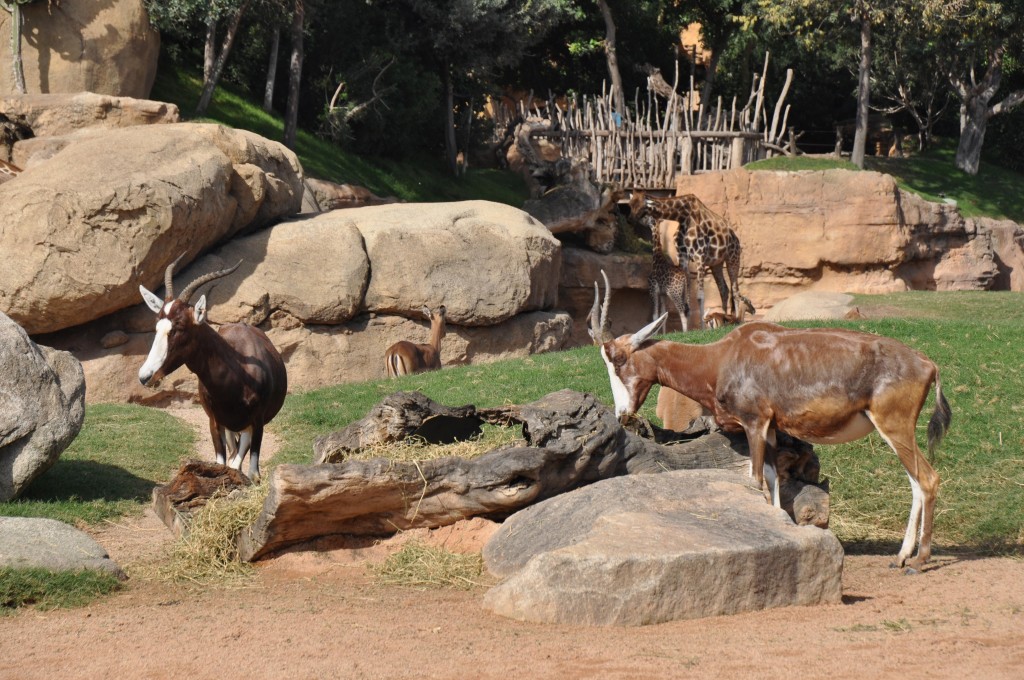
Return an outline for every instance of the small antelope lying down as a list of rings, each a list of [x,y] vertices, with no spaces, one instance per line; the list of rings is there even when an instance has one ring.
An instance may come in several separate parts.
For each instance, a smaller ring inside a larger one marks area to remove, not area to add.
[[[440,369],[442,365],[440,351],[441,339],[445,336],[446,320],[446,307],[442,305],[433,313],[426,305],[421,310],[431,323],[429,344],[417,344],[407,341],[400,341],[390,346],[385,353],[386,372],[388,377],[393,377]]]
[[[730,325],[738,325],[743,323],[747,314],[755,314],[756,310],[750,300],[742,295],[738,295],[741,305],[738,315],[733,315],[723,311],[707,312],[704,317],[704,326],[709,329],[720,328]]]
[[[225,465],[227,451],[230,455],[229,465],[240,471],[246,453],[250,458],[248,477],[259,479],[259,457],[265,425],[277,414],[283,404],[287,389],[286,369],[282,358],[267,336],[259,329],[243,323],[224,324],[216,332],[207,323],[206,295],[202,295],[194,307],[189,302],[191,296],[204,284],[235,272],[241,262],[231,268],[207,274],[192,281],[175,300],[172,281],[173,271],[183,255],[167,267],[165,274],[165,300],[160,298],[140,285],[140,292],[147,305],[157,314],[156,335],[150,352],[138,375],[143,386],[155,382],[184,364],[198,377],[200,402],[208,417],[217,463]]]
[[[760,484],[767,480],[773,504],[780,505],[774,445],[777,430],[815,444],[836,444],[860,439],[875,429],[899,457],[910,479],[912,502],[906,532],[895,566],[904,567],[918,541],[917,565],[930,558],[934,510],[940,478],[916,445],[917,420],[933,383],[936,391],[936,407],[928,426],[929,455],[941,440],[951,423],[951,410],[942,392],[937,366],[920,353],[895,340],[866,333],[840,329],[792,329],[756,321],[738,327],[719,341],[705,346],[650,340],[662,326],[667,314],[635,333],[605,342],[601,348],[611,382],[617,416],[635,414],[655,382],[692,398],[710,411],[724,429],[745,432],[750,452],[752,477]]]

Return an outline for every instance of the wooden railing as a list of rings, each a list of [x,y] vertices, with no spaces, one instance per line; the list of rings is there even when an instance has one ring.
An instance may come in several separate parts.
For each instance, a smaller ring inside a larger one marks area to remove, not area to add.
[[[542,108],[521,102],[518,114],[528,125],[530,138],[544,138],[561,147],[563,158],[588,161],[599,181],[617,183],[627,188],[663,189],[674,190],[677,175],[728,170],[774,154],[788,152],[783,142],[790,107],[782,107],[793,77],[790,69],[769,126],[764,95],[764,74],[755,78],[747,105],[738,110],[735,98],[727,111],[720,97],[715,108],[700,104],[692,82],[689,93],[680,96],[662,80],[659,91],[672,93],[665,97],[654,96],[655,87],[651,87],[645,101],[637,94],[625,117],[614,113],[610,94],[565,100],[560,103],[551,98]],[[789,147],[795,152],[794,135],[789,130]]]

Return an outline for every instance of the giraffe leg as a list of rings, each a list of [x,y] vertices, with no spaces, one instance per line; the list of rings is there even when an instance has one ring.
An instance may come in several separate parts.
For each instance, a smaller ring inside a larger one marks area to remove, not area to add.
[[[704,329],[705,303],[704,280],[703,272],[699,266],[697,277],[697,297],[699,316],[699,328]]]
[[[721,265],[711,269],[711,271],[719,292],[723,311],[731,315],[736,319],[736,301],[730,294]]]

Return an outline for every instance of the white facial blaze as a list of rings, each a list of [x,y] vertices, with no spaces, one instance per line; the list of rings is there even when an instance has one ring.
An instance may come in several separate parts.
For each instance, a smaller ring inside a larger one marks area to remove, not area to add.
[[[617,374],[613,365],[606,353],[603,346],[601,352],[602,357],[606,364],[608,370],[612,392],[615,402],[615,413],[616,417],[633,413],[632,400],[629,391],[621,379]]]
[[[168,337],[172,325],[170,320],[165,318],[158,321],[156,327],[156,333],[152,347],[147,359],[139,371],[139,380],[145,386],[153,376],[160,368],[166,360],[168,351]]]

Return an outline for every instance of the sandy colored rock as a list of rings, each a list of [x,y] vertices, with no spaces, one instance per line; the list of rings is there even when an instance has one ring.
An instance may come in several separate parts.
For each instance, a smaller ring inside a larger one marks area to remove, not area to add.
[[[156,75],[160,44],[159,34],[150,24],[143,0],[109,0],[105,2],[36,2],[22,5],[23,21],[21,46],[26,86],[29,93],[89,92],[144,98],[148,97]],[[0,92],[15,92],[10,49],[0,50]],[[0,45],[10,46],[11,14],[0,11]]]
[[[728,219],[740,238],[743,248],[741,289],[760,310],[806,288],[826,291],[876,294],[914,289],[971,290],[990,289],[997,273],[990,235],[972,221],[966,221],[952,205],[933,203],[899,189],[891,175],[840,170],[787,172],[741,170],[680,177],[676,191],[696,194],[708,207]],[[709,303],[717,303],[717,294],[711,293]]]
[[[776,322],[795,320],[830,319],[843,319],[850,312],[854,300],[853,296],[843,293],[832,293],[816,291],[808,291],[791,296],[771,308],[764,316],[765,320]]]
[[[840,602],[843,550],[836,537],[826,530],[794,525],[783,511],[773,508],[743,474],[718,469],[616,477],[558,496],[525,509],[508,518],[483,551],[487,569],[504,580],[485,594],[482,606],[495,613],[524,621],[578,625],[641,625],[795,605],[833,604]]]
[[[0,308],[34,335],[74,326],[139,303],[139,283],[152,290],[162,285],[164,268],[184,251],[187,261],[216,243],[297,211],[301,194],[301,169],[294,154],[281,145],[248,133],[216,125],[172,124],[105,131],[90,131],[69,137],[67,145],[49,160],[26,169],[16,180],[0,186],[0,244],[9,264],[0,270]]]
[[[485,201],[465,201],[452,203],[398,204],[359,208],[341,213],[360,229],[373,270],[365,298],[365,307],[372,311],[413,316],[423,306],[446,304],[448,321],[452,324],[471,326],[494,325],[521,313],[553,308],[557,300],[560,244],[544,226],[517,208]]]
[[[71,93],[11,95],[0,97],[0,111],[9,117],[20,116],[32,129],[35,138],[23,142],[28,150],[40,144],[44,138],[61,136],[84,128],[121,128],[130,126],[179,122],[180,113],[176,105],[158,101],[84,91]],[[26,168],[29,163],[30,152],[15,155],[16,163]]]

